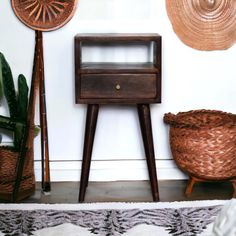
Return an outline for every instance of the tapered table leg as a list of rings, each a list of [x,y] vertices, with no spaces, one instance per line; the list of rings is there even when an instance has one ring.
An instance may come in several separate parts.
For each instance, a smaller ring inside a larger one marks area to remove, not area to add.
[[[86,126],[85,130],[84,145],[83,155],[82,166],[80,183],[79,202],[83,202],[84,200],[87,185],[88,185],[89,174],[91,162],[92,151],[97,121],[98,113],[99,109],[99,105],[95,104],[89,104],[87,108]]]
[[[146,157],[149,174],[152,192],[153,200],[155,201],[159,201],[159,197],[158,186],[156,170],[155,158],[153,141],[151,120],[150,109],[149,104],[139,104],[137,105],[138,111],[140,124],[143,140]]]

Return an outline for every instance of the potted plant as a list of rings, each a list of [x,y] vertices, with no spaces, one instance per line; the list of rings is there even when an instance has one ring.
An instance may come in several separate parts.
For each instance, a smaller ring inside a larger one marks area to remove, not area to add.
[[[0,146],[0,199],[10,199],[14,186],[19,155],[21,147],[23,136],[26,131],[27,114],[28,110],[28,105],[29,101],[28,96],[29,89],[24,75],[20,74],[17,81],[18,83],[18,91],[16,91],[12,74],[11,69],[7,61],[2,53],[0,51],[0,98],[6,97],[6,99],[9,111],[9,117],[0,115],[0,128],[13,132],[13,146]],[[35,183],[33,163],[33,148],[29,148],[32,149],[26,153],[27,158],[24,166],[23,181],[21,181],[20,192],[20,198],[23,198],[34,192],[35,187]],[[35,126],[34,129],[35,133],[31,139],[39,132],[39,127]],[[33,140],[32,145],[33,147]]]

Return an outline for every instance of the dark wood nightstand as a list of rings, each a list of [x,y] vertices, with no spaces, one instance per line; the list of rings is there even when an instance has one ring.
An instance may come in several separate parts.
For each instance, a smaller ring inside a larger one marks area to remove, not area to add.
[[[161,37],[157,34],[80,34],[75,36],[75,77],[76,103],[84,104],[88,104],[84,143],[83,159],[80,185],[79,202],[83,202],[88,182],[93,143],[99,108],[99,104],[136,104],[137,106],[144,145],[147,163],[151,185],[153,200],[158,202],[159,198],[156,170],[150,111],[149,103],[161,103]],[[88,62],[84,63],[82,60],[82,50],[83,46],[94,46],[92,45],[101,46],[107,45],[111,46],[148,45],[152,52],[152,61],[145,63],[96,63]]]

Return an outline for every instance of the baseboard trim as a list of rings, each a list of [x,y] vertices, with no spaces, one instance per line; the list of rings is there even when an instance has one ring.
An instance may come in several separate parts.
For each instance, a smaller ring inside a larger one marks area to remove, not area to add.
[[[107,161],[95,160],[91,164],[90,174],[89,181],[115,181],[122,180],[120,181],[129,180],[147,180],[149,179],[145,160],[112,160]],[[50,169],[51,181],[79,181],[81,172],[81,161],[51,161],[50,164]],[[186,179],[187,177],[175,164],[173,160],[156,160],[157,172],[158,180],[182,179]],[[35,170],[36,180],[39,181],[41,180],[41,162],[36,160],[35,165]]]

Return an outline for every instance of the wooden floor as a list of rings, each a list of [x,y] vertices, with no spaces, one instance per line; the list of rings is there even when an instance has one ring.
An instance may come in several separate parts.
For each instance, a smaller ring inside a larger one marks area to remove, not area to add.
[[[85,202],[151,202],[152,200],[150,186],[148,181],[121,181],[117,182],[89,182],[85,198]],[[232,199],[233,189],[231,183],[226,182],[218,183],[198,183],[194,186],[192,195],[187,198],[184,194],[186,184],[186,180],[173,180],[169,181],[159,181],[159,185],[160,201],[176,201],[197,200],[220,199]],[[42,193],[39,182],[35,193],[32,197],[22,201],[26,203],[77,203],[78,200],[79,182],[61,182],[57,183],[52,183],[52,190],[49,196]]]

